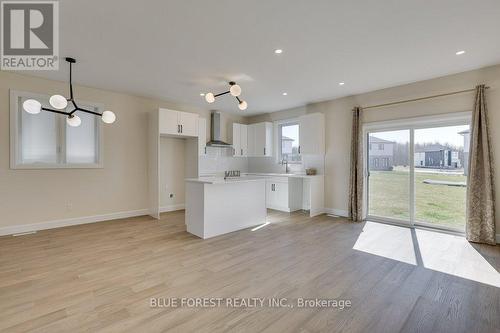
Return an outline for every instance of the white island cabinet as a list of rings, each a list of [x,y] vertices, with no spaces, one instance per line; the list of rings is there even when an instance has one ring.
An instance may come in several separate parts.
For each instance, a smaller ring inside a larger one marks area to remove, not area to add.
[[[186,179],[186,224],[188,232],[204,239],[266,223],[266,179],[259,177],[243,177],[239,179],[207,178],[200,178]]]

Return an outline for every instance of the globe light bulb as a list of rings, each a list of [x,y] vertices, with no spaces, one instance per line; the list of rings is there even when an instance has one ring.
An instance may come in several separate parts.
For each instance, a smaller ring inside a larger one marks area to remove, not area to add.
[[[248,106],[248,105],[246,101],[241,101],[238,106],[240,110],[246,110]]]
[[[50,97],[49,102],[51,106],[57,109],[64,109],[66,108],[68,103],[67,102],[66,98],[60,95],[54,95]]]
[[[81,121],[80,117],[76,115],[71,115],[73,116],[68,116],[67,120],[67,124],[72,127],[77,127],[81,125]]]
[[[27,112],[31,114],[36,114],[40,113],[41,109],[41,103],[38,101],[33,99],[29,99],[23,102],[23,109]]]
[[[207,93],[205,96],[205,100],[209,103],[213,103],[215,100],[214,94],[212,93]]]
[[[116,119],[116,115],[111,111],[107,110],[109,111],[104,111],[102,114],[102,121],[105,123],[110,124],[114,123]]]
[[[240,86],[236,84],[232,85],[231,85],[230,89],[230,93],[231,95],[236,97],[241,95],[241,91],[242,91]]]

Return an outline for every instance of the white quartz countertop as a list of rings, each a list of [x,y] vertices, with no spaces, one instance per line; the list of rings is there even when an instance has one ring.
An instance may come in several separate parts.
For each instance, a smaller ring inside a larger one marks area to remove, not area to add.
[[[209,184],[228,184],[238,182],[242,182],[261,181],[267,178],[278,177],[303,178],[308,178],[323,177],[323,175],[315,175],[295,174],[265,173],[247,173],[239,177],[230,178],[224,179],[223,177],[209,176],[194,178],[188,178],[184,180],[187,182],[193,182]]]
[[[265,177],[249,176],[244,176],[240,177],[237,177],[224,179],[223,177],[210,177],[188,178],[184,180],[187,182],[194,182],[208,184],[228,184],[235,183],[246,182],[265,181]]]
[[[323,175],[308,175],[304,174],[282,173],[246,173],[246,175],[250,176],[269,177],[281,177],[300,178],[310,178],[323,177]]]

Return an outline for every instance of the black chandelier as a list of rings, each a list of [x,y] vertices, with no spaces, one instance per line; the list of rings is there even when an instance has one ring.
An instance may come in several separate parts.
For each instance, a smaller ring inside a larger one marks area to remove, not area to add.
[[[65,60],[70,64],[70,75],[69,86],[70,98],[66,98],[61,95],[54,95],[50,97],[49,102],[54,109],[43,107],[40,102],[34,99],[29,99],[23,102],[23,109],[30,114],[38,114],[42,110],[67,116],[67,124],[73,127],[78,127],[81,123],[81,119],[74,112],[79,111],[95,115],[100,116],[103,122],[111,124],[116,120],[115,114],[111,111],[104,111],[103,114],[79,107],[76,103],[74,99],[72,81],[72,64],[76,63],[75,58],[66,57]],[[69,102],[73,105],[74,109],[70,112],[60,111],[67,108]]]
[[[214,94],[210,92],[206,94],[205,95],[205,100],[209,103],[213,103],[215,100],[215,98],[223,95],[230,94],[236,98],[238,102],[238,106],[240,110],[246,110],[248,106],[247,102],[238,98],[241,94],[241,87],[234,82],[232,80],[230,83],[229,81],[230,88],[228,91],[214,95]]]

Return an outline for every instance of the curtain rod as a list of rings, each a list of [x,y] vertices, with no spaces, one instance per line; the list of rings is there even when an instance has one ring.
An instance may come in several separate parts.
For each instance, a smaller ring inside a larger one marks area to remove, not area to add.
[[[412,99],[393,102],[375,105],[373,105],[365,107],[361,107],[362,110],[389,106],[406,103],[436,98],[452,95],[476,91],[476,88],[472,88],[474,89],[469,89],[458,91],[447,93],[440,94],[429,96]],[[489,89],[491,87],[486,86],[485,89]]]

